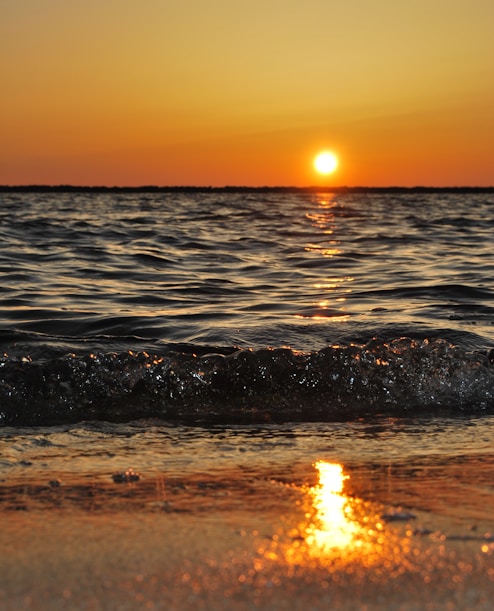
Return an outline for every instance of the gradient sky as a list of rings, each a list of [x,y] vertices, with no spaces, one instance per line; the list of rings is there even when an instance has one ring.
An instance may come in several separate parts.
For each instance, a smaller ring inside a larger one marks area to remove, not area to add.
[[[0,184],[156,185],[382,185],[425,186],[494,185],[494,0],[339,0],[74,0],[0,0]],[[325,148],[335,151],[341,161],[338,169],[329,179],[316,176],[311,163],[316,152]]]

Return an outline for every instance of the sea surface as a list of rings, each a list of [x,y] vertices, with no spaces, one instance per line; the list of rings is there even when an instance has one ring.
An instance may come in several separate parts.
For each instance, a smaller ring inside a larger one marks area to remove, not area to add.
[[[5,425],[61,424],[86,420],[126,421],[151,416],[188,423],[324,421],[379,415],[493,413],[494,402],[494,193],[485,192],[400,192],[226,191],[69,192],[1,192],[0,197],[0,346],[0,424]]]

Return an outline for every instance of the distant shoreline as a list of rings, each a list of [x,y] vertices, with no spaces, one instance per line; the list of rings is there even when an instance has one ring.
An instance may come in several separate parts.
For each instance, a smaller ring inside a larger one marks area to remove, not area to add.
[[[439,187],[418,186],[410,187],[390,186],[386,187],[346,186],[316,186],[304,187],[282,186],[225,186],[221,187],[203,186],[90,186],[64,185],[0,185],[0,193],[10,192],[27,193],[172,193],[176,192],[195,193],[316,193],[324,192],[331,193],[457,193],[494,193],[494,186],[461,186]]]

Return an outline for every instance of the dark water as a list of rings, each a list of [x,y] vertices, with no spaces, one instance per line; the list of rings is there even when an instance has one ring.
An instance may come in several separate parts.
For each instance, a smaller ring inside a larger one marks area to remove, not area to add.
[[[197,193],[0,193],[0,263],[2,276],[0,322],[0,420],[3,425],[61,424],[84,420],[127,420],[152,416],[195,423],[299,421],[328,421],[378,415],[493,413],[494,409],[494,195],[487,193],[347,193],[211,192]]]

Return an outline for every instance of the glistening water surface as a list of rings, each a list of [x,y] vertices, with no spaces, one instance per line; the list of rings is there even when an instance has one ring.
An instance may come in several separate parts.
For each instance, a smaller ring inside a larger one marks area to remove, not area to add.
[[[109,349],[131,347],[132,337],[146,339],[148,349],[155,341],[231,345],[253,348],[288,345],[299,350],[315,350],[342,338],[369,339],[373,331],[392,338],[426,330],[436,335],[441,328],[449,339],[477,346],[491,346],[493,338],[493,256],[494,202],[490,194],[406,194],[214,193],[103,194],[99,193],[3,193],[0,214],[0,259],[2,275],[2,315],[4,331],[25,332],[25,339],[34,342],[33,332],[48,335],[44,339],[80,347],[80,341],[106,335]]]
[[[428,410],[491,412],[494,407],[493,338],[493,201],[491,193],[401,193],[221,192],[2,193],[0,216],[1,316],[0,420],[2,424],[53,424],[87,419],[129,420],[149,416],[201,422],[296,420],[327,420],[379,413],[400,414]]]

